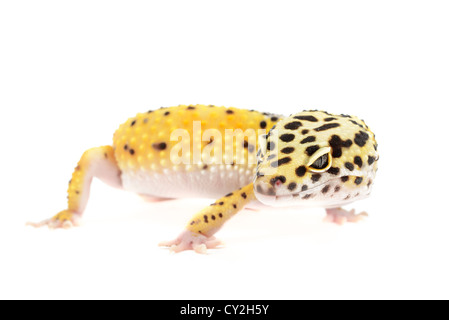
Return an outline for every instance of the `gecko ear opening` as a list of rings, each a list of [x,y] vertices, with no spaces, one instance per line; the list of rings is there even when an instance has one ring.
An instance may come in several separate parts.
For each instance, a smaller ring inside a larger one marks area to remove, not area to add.
[[[307,167],[310,171],[315,172],[323,172],[329,169],[332,163],[331,147],[323,147],[316,151],[310,158],[307,164]]]

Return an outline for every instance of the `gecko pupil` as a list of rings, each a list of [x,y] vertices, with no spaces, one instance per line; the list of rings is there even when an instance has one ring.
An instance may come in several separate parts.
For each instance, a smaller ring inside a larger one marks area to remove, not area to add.
[[[323,169],[327,167],[329,159],[328,154],[324,154],[315,161],[310,167],[317,169]]]

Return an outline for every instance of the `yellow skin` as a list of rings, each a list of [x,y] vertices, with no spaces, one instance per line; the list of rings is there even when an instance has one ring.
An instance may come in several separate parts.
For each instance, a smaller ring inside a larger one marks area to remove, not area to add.
[[[328,208],[328,214],[334,222],[357,221],[361,216],[338,208],[338,206],[368,195],[377,169],[377,146],[372,133],[364,122],[354,117],[330,115],[319,111],[307,111],[286,118],[276,115],[241,109],[199,105],[182,105],[138,114],[121,125],[113,136],[113,145],[89,149],[82,156],[70,180],[68,192],[68,207],[50,219],[32,225],[36,226],[69,227],[77,223],[87,204],[92,178],[96,177],[112,186],[156,197],[207,196],[223,195],[218,200],[198,213],[188,222],[185,230],[175,240],[161,243],[175,251],[191,249],[202,253],[220,244],[213,236],[225,222],[251,202],[257,200],[272,205],[294,204],[302,206],[312,204]],[[232,141],[231,148],[226,149],[225,129],[258,130],[268,131],[277,123],[275,130],[271,130],[267,139],[256,140],[240,134]],[[174,164],[172,150],[178,154],[180,144],[178,139],[171,137],[175,129],[183,129],[191,138],[191,143],[183,151],[183,162]],[[218,137],[197,135],[193,128],[196,120],[203,133],[212,128],[219,133]],[[209,163],[202,158],[195,160],[195,151],[212,155]],[[215,153],[216,148],[233,152]],[[319,169],[312,167],[318,164],[325,167]],[[342,137],[340,141],[334,136]],[[350,144],[345,140],[353,140]]]

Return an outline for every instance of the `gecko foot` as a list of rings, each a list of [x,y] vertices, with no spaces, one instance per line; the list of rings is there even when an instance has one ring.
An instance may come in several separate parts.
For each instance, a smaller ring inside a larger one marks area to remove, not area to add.
[[[207,253],[207,249],[215,248],[223,243],[219,240],[214,237],[207,237],[203,235],[189,231],[190,230],[185,230],[174,240],[161,242],[159,245],[160,246],[170,247],[170,251],[177,253],[186,250],[193,250],[198,253],[204,254]]]
[[[53,217],[36,223],[34,222],[27,222],[26,225],[32,226],[38,228],[46,225],[47,226],[52,229],[61,228],[67,229],[79,225],[81,215],[76,212],[69,210],[63,210]]]
[[[346,222],[350,222],[354,223],[362,220],[368,216],[367,212],[362,212],[358,214],[356,214],[354,209],[348,211],[344,209],[340,208],[332,208],[330,209],[326,209],[327,216],[323,219],[327,222],[332,222],[341,225],[345,224]]]

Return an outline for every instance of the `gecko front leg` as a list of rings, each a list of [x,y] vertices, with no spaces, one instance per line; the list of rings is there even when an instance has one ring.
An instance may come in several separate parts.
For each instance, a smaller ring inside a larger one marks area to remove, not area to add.
[[[77,225],[84,211],[88,201],[92,179],[96,177],[109,185],[120,189],[122,185],[121,178],[121,173],[116,161],[113,146],[104,146],[87,150],[82,156],[75,169],[69,182],[68,195],[68,205],[67,209],[61,211],[51,218],[37,223],[30,222],[26,224],[36,227],[47,226],[51,228],[68,228],[74,225]]]
[[[169,247],[172,251],[177,252],[188,250],[193,250],[199,253],[206,253],[207,249],[214,248],[222,243],[213,236],[223,225],[223,224],[237,213],[246,205],[250,202],[255,199],[252,183],[221,198],[195,215],[189,222],[184,231],[174,240],[161,242],[159,245]]]

